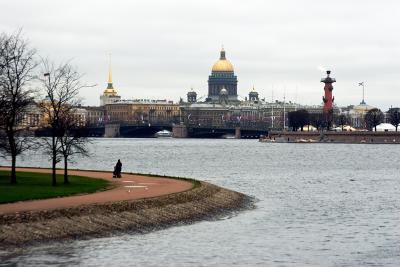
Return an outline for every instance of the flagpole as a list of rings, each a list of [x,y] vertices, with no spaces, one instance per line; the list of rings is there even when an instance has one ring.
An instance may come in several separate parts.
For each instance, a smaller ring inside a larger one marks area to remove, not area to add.
[[[365,93],[364,82],[360,82],[359,85],[360,87],[361,85],[363,90],[362,93],[362,102],[359,104],[366,104],[365,101]]]
[[[363,98],[362,101],[364,105],[365,103],[365,92],[364,81],[362,86],[363,88]]]
[[[285,109],[286,95],[286,87],[284,90],[284,95],[283,110],[283,116],[284,114],[283,119],[283,124],[284,122],[283,126],[283,130],[285,131],[286,125],[286,116],[285,112],[286,113]]]

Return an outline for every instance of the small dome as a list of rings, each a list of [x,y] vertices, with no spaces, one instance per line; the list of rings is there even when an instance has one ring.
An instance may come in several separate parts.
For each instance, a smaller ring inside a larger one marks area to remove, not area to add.
[[[224,88],[222,88],[220,92],[220,95],[227,95],[228,93],[228,91]]]
[[[226,59],[225,55],[225,51],[223,48],[220,53],[220,59],[213,65],[212,70],[214,72],[233,72],[234,70],[233,66],[230,61]]]
[[[366,113],[370,110],[374,108],[375,108],[375,107],[365,104],[359,104],[361,105],[354,106],[353,109],[355,112],[362,114],[362,113]]]

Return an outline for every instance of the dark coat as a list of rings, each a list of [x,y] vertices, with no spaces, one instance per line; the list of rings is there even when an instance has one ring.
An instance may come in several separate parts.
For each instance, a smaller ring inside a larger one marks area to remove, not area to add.
[[[115,172],[117,173],[121,173],[122,168],[122,164],[119,159],[115,167]]]

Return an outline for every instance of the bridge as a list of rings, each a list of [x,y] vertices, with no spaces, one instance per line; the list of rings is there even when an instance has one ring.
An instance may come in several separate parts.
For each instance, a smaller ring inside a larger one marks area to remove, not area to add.
[[[228,122],[216,124],[210,123],[201,124],[197,123],[179,123],[175,121],[164,121],[154,122],[140,121],[138,122],[112,122],[101,125],[93,125],[88,127],[88,135],[96,137],[134,137],[138,138],[153,137],[156,132],[163,130],[173,131],[174,137],[181,138],[227,138],[231,137],[240,138],[259,138],[260,135],[267,135],[269,130],[266,124],[261,122],[246,122],[236,123]]]

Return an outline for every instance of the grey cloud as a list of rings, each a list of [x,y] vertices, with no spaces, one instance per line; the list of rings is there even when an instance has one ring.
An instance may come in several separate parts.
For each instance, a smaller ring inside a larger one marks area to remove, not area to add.
[[[337,80],[334,91],[337,102],[342,105],[359,103],[361,96],[357,83],[362,80],[367,83],[367,102],[385,109],[392,105],[400,105],[400,83],[397,77],[400,67],[398,60],[400,55],[399,18],[400,3],[396,1],[376,1],[372,0],[338,1],[291,0],[273,1],[121,1],[29,1],[16,0],[2,3],[3,10],[9,10],[0,17],[0,30],[9,32],[23,26],[25,34],[42,55],[61,61],[70,59],[86,74],[85,79],[89,84],[97,83],[98,87],[83,90],[82,95],[88,104],[95,105],[99,103],[99,96],[107,83],[107,53],[112,52],[114,84],[124,98],[166,98],[176,100],[184,96],[191,85],[202,95],[206,94],[208,77],[213,63],[217,60],[221,44],[225,45],[227,56],[233,63],[239,80],[239,95],[245,95],[254,84],[261,94],[270,98],[273,89],[276,97],[282,98],[285,87],[288,97],[309,104],[319,104],[323,93],[322,84],[318,81],[324,74],[316,68],[322,65],[331,68]]]

